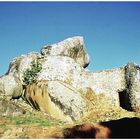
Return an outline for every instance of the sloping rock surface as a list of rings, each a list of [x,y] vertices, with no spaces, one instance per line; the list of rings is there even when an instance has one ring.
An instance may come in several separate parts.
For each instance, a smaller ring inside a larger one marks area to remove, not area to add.
[[[80,118],[82,114],[86,111],[86,104],[84,100],[80,95],[80,94],[76,89],[65,83],[58,81],[40,81],[40,82],[28,86],[26,90],[24,95],[24,99],[32,106],[36,109],[44,111],[50,114],[54,117],[58,119],[69,121],[76,120]]]

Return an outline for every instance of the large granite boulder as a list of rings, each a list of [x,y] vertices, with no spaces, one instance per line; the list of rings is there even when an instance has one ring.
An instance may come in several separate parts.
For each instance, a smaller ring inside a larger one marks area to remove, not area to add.
[[[63,56],[48,56],[41,61],[42,65],[42,69],[38,75],[37,81],[45,80],[49,80],[49,81],[53,80],[57,80],[65,82],[73,86],[73,87],[77,87],[76,86],[79,80],[80,76],[80,75],[84,70],[79,64],[75,62],[72,58]]]
[[[84,42],[83,37],[79,36],[74,37],[70,38],[64,40],[60,42],[55,44],[49,45],[44,46],[41,51],[41,54],[47,56],[51,55],[52,56],[67,56],[72,58],[73,59],[83,67],[84,67],[84,68],[88,66],[89,62],[89,56],[86,51],[84,46]]]
[[[3,97],[3,96],[7,98],[8,99],[14,98],[13,99],[21,97],[23,89],[22,85],[20,81],[16,76],[9,74],[10,75],[5,75],[0,78],[0,96]]]
[[[86,110],[87,108],[85,100],[82,98],[80,94],[76,89],[69,85],[65,83],[58,81],[40,81],[37,83],[35,83],[28,86],[27,87],[24,94],[24,99],[34,108],[38,110],[44,111],[48,113],[54,117],[58,119],[61,119],[67,121],[71,121],[78,120]]]

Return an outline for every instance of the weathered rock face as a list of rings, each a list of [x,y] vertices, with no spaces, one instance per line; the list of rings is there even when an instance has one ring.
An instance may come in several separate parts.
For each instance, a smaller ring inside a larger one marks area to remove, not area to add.
[[[67,57],[57,56],[47,56],[44,60],[43,58],[42,65],[42,69],[40,73],[38,75],[37,81],[44,80],[57,80],[65,82],[75,87],[75,84],[76,86],[78,80],[79,80],[80,75],[84,69],[71,58]]]
[[[116,68],[118,69],[104,70],[106,71],[96,72],[83,72],[81,76],[77,82],[76,87],[74,87],[78,89],[79,90],[83,90],[88,87],[92,89],[97,95],[101,94],[106,95],[104,96],[108,98],[108,104],[110,104],[112,106],[116,106],[116,107],[120,106],[119,99],[119,92],[124,90],[125,88],[125,72],[124,68]]]
[[[89,56],[86,52],[85,47],[84,49],[84,44],[83,37],[79,36],[77,36],[75,37],[69,38],[65,40],[55,44],[49,45],[46,46],[42,48],[41,53],[43,55],[50,56],[48,55],[53,56],[67,56],[72,58],[73,59],[83,67],[84,67],[84,68],[88,66],[89,62]]]
[[[22,92],[23,88],[21,83],[20,80],[12,75],[8,74],[10,75],[6,75],[0,78],[0,95],[1,97],[5,96],[7,99],[14,98],[19,98],[22,94]]]
[[[0,116],[17,116],[22,115],[26,113],[25,110],[13,103],[9,101],[4,99],[0,99]]]
[[[24,96],[25,100],[35,109],[44,111],[50,114],[54,117],[58,119],[66,120],[67,121],[71,121],[79,119],[81,116],[86,110],[86,104],[84,100],[80,95],[80,94],[76,89],[69,85],[65,83],[58,81],[41,81],[36,84],[29,85],[26,89]]]

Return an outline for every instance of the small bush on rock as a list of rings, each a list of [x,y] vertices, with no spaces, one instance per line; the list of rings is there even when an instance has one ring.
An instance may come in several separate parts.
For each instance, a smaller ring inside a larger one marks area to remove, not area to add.
[[[42,67],[41,63],[38,61],[38,59],[34,60],[31,62],[31,68],[29,68],[24,72],[23,77],[23,81],[25,85],[28,85],[33,83],[36,82],[36,78],[37,74],[41,71]]]

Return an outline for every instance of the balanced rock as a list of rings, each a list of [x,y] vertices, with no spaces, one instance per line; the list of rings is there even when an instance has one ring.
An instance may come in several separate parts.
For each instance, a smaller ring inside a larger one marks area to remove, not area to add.
[[[24,94],[24,99],[34,108],[38,110],[44,111],[50,114],[54,117],[58,119],[61,119],[67,121],[71,121],[79,119],[81,116],[86,110],[86,104],[84,100],[81,96],[79,92],[77,92],[77,90],[71,86],[65,83],[58,81],[39,81],[38,83],[34,83],[31,85],[27,86],[27,87]]]
[[[67,56],[72,58],[83,67],[84,67],[84,68],[88,66],[89,62],[89,56],[86,52],[84,45],[84,42],[83,37],[79,36],[77,36],[75,37],[69,38],[58,43],[50,45],[46,45],[46,46],[42,48],[41,53],[42,55],[49,56],[49,55],[54,56]]]

